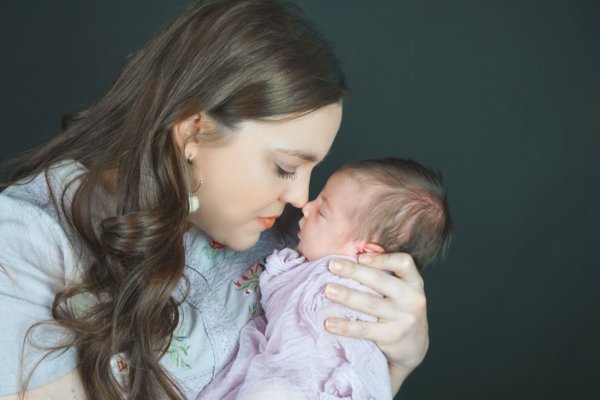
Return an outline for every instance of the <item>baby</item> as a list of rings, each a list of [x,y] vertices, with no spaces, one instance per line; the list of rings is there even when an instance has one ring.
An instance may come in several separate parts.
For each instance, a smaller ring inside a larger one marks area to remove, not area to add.
[[[236,356],[199,395],[197,399],[392,399],[387,362],[377,346],[371,341],[328,334],[323,327],[324,318],[334,316],[355,320],[374,321],[374,317],[341,306],[323,297],[323,286],[328,283],[336,283],[374,294],[372,290],[352,280],[336,276],[328,271],[328,261],[341,258],[354,260],[363,253],[404,252],[411,254],[419,270],[442,256],[448,247],[452,223],[441,178],[438,174],[413,161],[394,158],[355,161],[344,166],[332,175],[318,197],[303,207],[297,251],[286,248],[267,257],[265,270],[260,277],[261,302],[265,314],[250,321],[241,331],[239,348]]]

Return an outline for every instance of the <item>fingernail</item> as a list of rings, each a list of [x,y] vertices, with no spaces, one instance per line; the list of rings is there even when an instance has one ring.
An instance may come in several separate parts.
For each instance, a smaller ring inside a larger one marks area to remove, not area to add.
[[[328,297],[335,297],[338,293],[338,288],[330,284],[328,284],[325,289],[325,292]]]
[[[362,263],[370,263],[372,260],[372,256],[366,255],[361,255],[359,258],[359,262]]]
[[[328,319],[326,320],[325,321],[325,326],[327,330],[334,330],[337,326],[337,324],[335,320],[332,320]]]
[[[335,261],[331,261],[329,264],[329,270],[332,272],[341,272],[342,268],[342,266],[339,262]]]

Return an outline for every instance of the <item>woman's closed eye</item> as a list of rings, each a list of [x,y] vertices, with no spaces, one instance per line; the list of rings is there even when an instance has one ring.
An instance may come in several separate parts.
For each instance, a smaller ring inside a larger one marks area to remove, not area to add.
[[[280,178],[289,179],[295,179],[297,175],[295,170],[293,171],[289,171],[283,168],[279,165],[275,163],[276,168],[276,172],[277,174]]]

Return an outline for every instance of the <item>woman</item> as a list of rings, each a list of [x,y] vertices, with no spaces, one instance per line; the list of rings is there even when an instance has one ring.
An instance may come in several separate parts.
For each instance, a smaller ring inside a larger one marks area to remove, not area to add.
[[[273,250],[291,243],[282,230],[270,229],[287,204],[300,208],[307,202],[310,171],[326,156],[339,128],[345,89],[343,77],[329,45],[295,7],[268,0],[202,1],[190,7],[164,31],[131,58],[105,97],[75,118],[59,136],[20,159],[7,189],[0,196],[0,310],[6,330],[1,339],[0,383],[2,399],[15,399],[19,390],[26,387],[28,398],[150,399],[163,398],[179,399],[198,393],[232,356],[239,331],[255,311],[254,280],[258,271],[257,262]],[[423,284],[411,258],[404,254],[389,254],[353,262],[332,263],[331,271],[364,283],[383,295],[382,299],[342,287],[328,286],[327,295],[336,302],[379,318],[371,324],[330,317],[325,326],[330,333],[373,339],[388,358],[393,393],[424,356],[428,343]]]

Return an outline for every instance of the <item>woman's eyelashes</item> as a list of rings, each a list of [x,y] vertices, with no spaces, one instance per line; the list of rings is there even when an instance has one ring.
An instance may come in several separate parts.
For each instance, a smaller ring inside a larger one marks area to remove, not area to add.
[[[295,179],[297,175],[296,176],[296,171],[289,171],[284,169],[280,166],[276,164],[275,163],[276,168],[276,172],[277,174],[280,178],[289,179]]]

